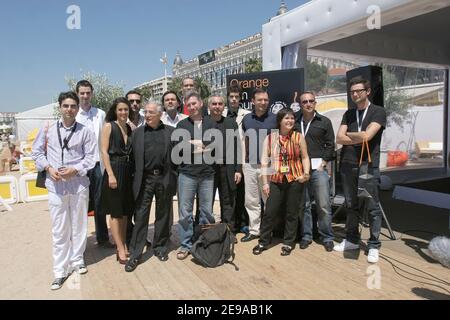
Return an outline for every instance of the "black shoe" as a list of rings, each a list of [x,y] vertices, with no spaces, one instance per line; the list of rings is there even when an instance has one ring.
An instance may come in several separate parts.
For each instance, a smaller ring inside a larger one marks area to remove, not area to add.
[[[258,255],[260,254],[267,249],[266,247],[260,244],[256,245],[252,250],[252,251],[254,255]]]
[[[333,241],[327,241],[323,243],[323,245],[326,251],[329,252],[333,251],[334,245]]]
[[[167,253],[160,252],[156,252],[155,255],[160,261],[164,262],[168,260],[168,256]]]
[[[241,237],[241,242],[248,242],[259,238],[259,236],[251,234],[247,234],[247,235],[242,238]]]
[[[304,249],[308,248],[308,247],[312,242],[313,241],[301,240],[300,243],[300,249]]]
[[[67,280],[68,276],[60,278],[55,278],[51,285],[51,290],[56,290],[60,289],[65,281]]]
[[[139,259],[131,259],[126,263],[125,267],[125,271],[128,272],[133,272],[137,267],[139,263]]]
[[[293,248],[289,246],[282,246],[280,255],[282,256],[286,256],[290,255],[292,250],[293,250]]]
[[[150,241],[146,240],[146,244],[148,250],[149,249],[152,247],[152,243]]]

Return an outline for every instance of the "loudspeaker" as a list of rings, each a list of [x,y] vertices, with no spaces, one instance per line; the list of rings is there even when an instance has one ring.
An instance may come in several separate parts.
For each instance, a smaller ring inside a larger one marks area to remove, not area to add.
[[[371,85],[371,93],[369,99],[373,104],[384,107],[384,94],[383,85],[382,68],[377,66],[366,66],[350,70],[346,73],[347,83],[347,91],[348,109],[356,108],[355,104],[352,100],[349,92],[350,90],[350,82],[353,78],[357,77],[361,77],[365,79],[370,81]]]

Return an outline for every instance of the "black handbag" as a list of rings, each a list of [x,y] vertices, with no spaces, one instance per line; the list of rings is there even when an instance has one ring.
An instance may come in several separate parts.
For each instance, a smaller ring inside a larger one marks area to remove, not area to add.
[[[48,173],[44,170],[42,171],[38,171],[36,179],[36,185],[34,185],[38,188],[46,188],[45,184],[46,178],[46,173]],[[47,152],[47,135],[49,127],[48,123],[47,125],[44,129],[45,135],[45,149]]]
[[[36,181],[36,187],[41,188],[46,188],[45,184],[46,178],[46,172],[45,170],[43,171],[38,171]]]
[[[369,146],[368,141],[364,140],[362,144],[362,148],[361,153],[359,165],[358,188],[357,196],[361,199],[370,199],[374,193],[374,189],[378,187],[378,183],[375,177],[373,170]],[[368,161],[363,162],[363,157],[365,150],[367,150],[368,156]]]

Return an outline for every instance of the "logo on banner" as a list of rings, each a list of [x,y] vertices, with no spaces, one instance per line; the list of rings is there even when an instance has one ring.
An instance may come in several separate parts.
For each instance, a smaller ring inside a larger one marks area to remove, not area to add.
[[[287,105],[282,101],[276,101],[275,103],[271,105],[270,110],[273,114],[277,114],[281,109],[286,108],[287,108]]]

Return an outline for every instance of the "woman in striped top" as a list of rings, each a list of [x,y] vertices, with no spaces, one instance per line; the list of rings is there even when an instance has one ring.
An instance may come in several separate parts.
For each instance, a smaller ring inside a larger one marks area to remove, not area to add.
[[[299,207],[302,197],[304,197],[304,183],[309,180],[310,160],[308,156],[306,143],[301,133],[294,131],[295,117],[293,110],[288,107],[279,111],[277,115],[277,131],[270,134],[265,139],[261,164],[263,175],[263,191],[268,198],[267,200],[265,213],[262,218],[259,244],[253,248],[253,254],[257,255],[266,250],[271,241],[271,236],[273,229],[275,219],[283,202],[286,203],[286,211],[284,237],[283,245],[281,251],[281,255],[285,256],[290,254],[295,245],[295,241],[298,227],[298,217]]]

